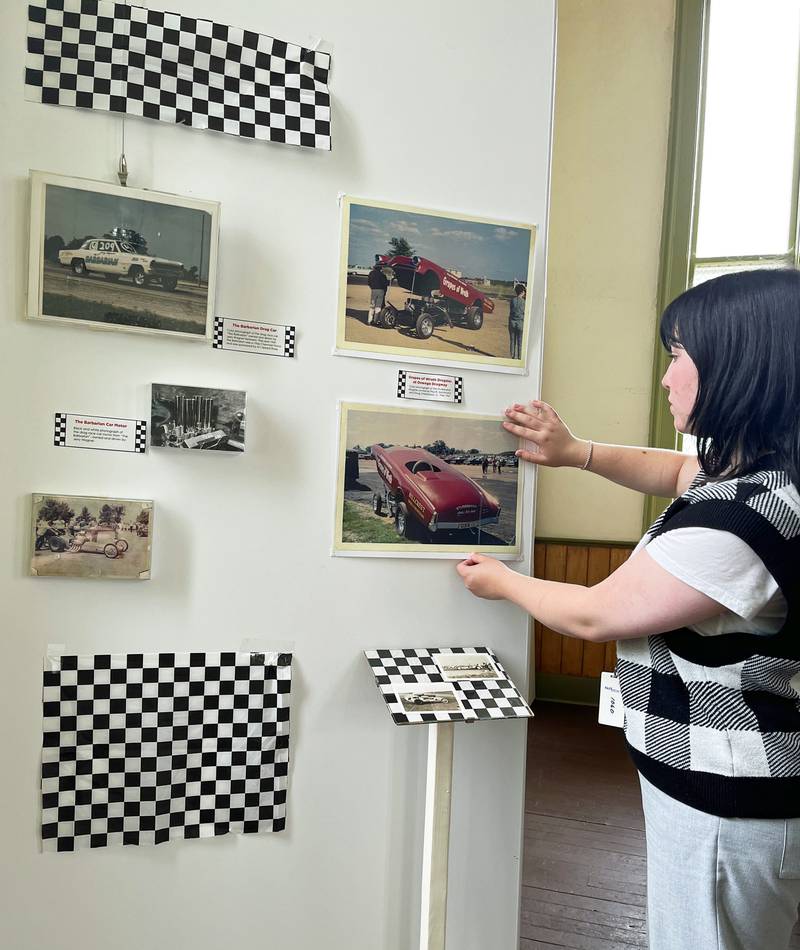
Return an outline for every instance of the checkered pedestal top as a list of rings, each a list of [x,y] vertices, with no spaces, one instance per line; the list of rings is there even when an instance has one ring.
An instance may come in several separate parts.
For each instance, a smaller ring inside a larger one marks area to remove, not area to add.
[[[377,687],[388,708],[394,722],[399,725],[427,724],[442,722],[473,722],[481,720],[529,718],[533,713],[493,652],[485,646],[475,647],[452,647],[405,649],[382,649],[365,651],[365,656],[375,677]],[[413,686],[423,687],[446,683],[452,685],[463,709],[456,712],[407,712],[396,694],[399,688]],[[497,679],[452,681],[444,678],[433,659],[434,654],[486,654],[502,675]]]

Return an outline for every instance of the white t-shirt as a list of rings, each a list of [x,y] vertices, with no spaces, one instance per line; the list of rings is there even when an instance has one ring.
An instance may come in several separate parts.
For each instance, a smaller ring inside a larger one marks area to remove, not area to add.
[[[687,628],[703,635],[711,636],[732,632],[740,632],[764,635],[774,634],[780,629],[787,615],[787,603],[774,578],[754,551],[736,535],[723,530],[695,527],[674,529],[656,537],[646,545],[646,552],[666,571],[686,584],[710,597],[727,608],[725,613]],[[634,554],[646,544],[646,535],[634,550]]]

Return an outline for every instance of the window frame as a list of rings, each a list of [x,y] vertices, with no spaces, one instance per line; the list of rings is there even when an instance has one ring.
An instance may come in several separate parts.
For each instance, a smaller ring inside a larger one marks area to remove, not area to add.
[[[669,138],[657,297],[657,319],[669,303],[693,284],[696,268],[718,265],[786,265],[800,267],[800,76],[797,83],[795,139],[788,251],[782,254],[700,258],[696,257],[697,227],[701,187],[710,12],[712,0],[676,0],[675,39]],[[649,429],[649,443],[652,447],[679,449],[680,443],[660,382],[669,364],[669,357],[661,344],[656,323]],[[647,496],[643,512],[643,530],[647,529],[671,499]]]

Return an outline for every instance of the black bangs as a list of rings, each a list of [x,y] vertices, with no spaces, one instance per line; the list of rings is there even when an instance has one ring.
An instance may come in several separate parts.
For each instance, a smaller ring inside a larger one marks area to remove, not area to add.
[[[682,346],[698,369],[698,394],[688,421],[689,432],[698,439],[698,460],[709,477],[738,476],[766,466],[787,472],[794,483],[800,485],[800,272],[793,269],[768,270],[762,269],[723,275],[693,287],[670,303],[662,315],[658,331],[664,347]]]

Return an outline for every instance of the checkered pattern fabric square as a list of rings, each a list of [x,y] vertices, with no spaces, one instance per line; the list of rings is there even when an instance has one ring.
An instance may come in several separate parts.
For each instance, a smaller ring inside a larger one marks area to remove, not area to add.
[[[295,356],[295,350],[296,330],[295,326],[286,326],[285,331],[284,356],[291,358]]]
[[[485,647],[443,647],[421,649],[382,649],[365,651],[365,656],[375,677],[376,684],[395,723],[401,725],[443,722],[470,722],[489,719],[527,718],[534,714],[492,651]],[[398,689],[413,686],[422,687],[451,682],[463,710],[444,712],[411,712],[406,710],[398,696]],[[460,654],[485,654],[496,666],[500,674],[499,678],[482,680],[446,681],[432,657],[439,653]]]
[[[66,446],[67,430],[67,414],[58,412],[55,413],[54,428],[54,446]]]
[[[227,834],[284,830],[288,775],[291,654],[225,653],[65,656],[51,662],[43,684],[42,835],[44,851],[64,851],[120,844],[140,845]]]
[[[331,150],[329,77],[330,55],[247,30],[205,20],[107,0],[35,0],[29,5],[26,71],[26,99],[38,102],[100,110],[224,132],[244,137],[326,150]]]
[[[213,326],[212,343],[213,348],[223,349],[224,318],[215,315]]]
[[[143,453],[146,451],[147,439],[147,422],[143,420],[137,420],[136,423],[135,434],[134,451],[137,453]]]

